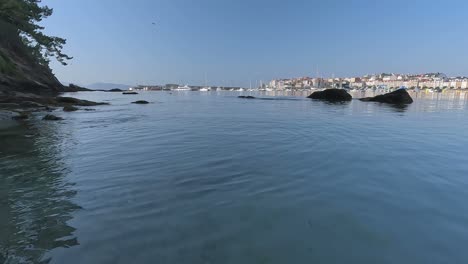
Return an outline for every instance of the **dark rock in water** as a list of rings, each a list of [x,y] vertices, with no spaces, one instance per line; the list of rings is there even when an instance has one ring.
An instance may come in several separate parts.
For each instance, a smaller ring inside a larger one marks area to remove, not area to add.
[[[19,108],[20,106],[19,104],[15,103],[0,103],[0,108],[8,109],[9,108]]]
[[[41,104],[31,101],[24,101],[20,103],[20,106],[26,108],[44,108],[45,106]]]
[[[68,87],[66,85],[64,88],[64,92],[72,92],[89,91],[94,91],[94,90],[86,88],[73,84],[70,83]]]
[[[107,91],[109,92],[123,92],[123,90],[116,88],[115,89],[111,89]]]
[[[139,93],[131,91],[125,91],[127,92],[123,92],[122,94],[127,95],[135,95]]]
[[[56,98],[57,102],[62,103],[72,104],[76,104],[80,102],[80,100],[75,98],[69,97],[58,97]]]
[[[17,120],[24,120],[29,119],[29,115],[23,112],[22,112],[20,113],[18,114],[20,115],[14,116],[13,115],[12,119]]]
[[[139,100],[137,101],[131,103],[133,104],[149,104],[149,102],[144,100]]]
[[[11,108],[15,109],[22,108],[26,108],[31,111],[36,111],[49,110],[53,107],[78,106],[87,106],[108,105],[108,103],[99,102],[95,102],[68,97],[58,97],[46,96],[30,95],[20,94],[17,96],[14,95],[12,96],[9,95],[5,96],[0,95],[0,108]]]
[[[387,94],[379,95],[374,97],[362,98],[359,100],[363,101],[378,102],[382,103],[395,104],[409,104],[413,103],[413,100],[406,90],[407,89],[399,89],[397,90]]]
[[[343,89],[327,89],[323,91],[318,91],[311,94],[308,98],[322,100],[337,102],[342,101],[350,101],[352,100],[352,96]]]
[[[253,96],[238,96],[238,98],[247,99],[255,99],[255,97]]]
[[[0,108],[0,133],[3,128],[11,126],[9,125],[15,123],[10,120],[15,118],[13,117],[18,114],[17,113],[7,110],[1,110]],[[0,263],[2,263],[1,261]]]
[[[63,120],[63,118],[55,116],[55,115],[48,114],[42,119],[45,120],[52,121],[56,121]]]
[[[78,108],[70,105],[66,106],[63,108],[63,111],[68,112],[73,112],[79,110]]]
[[[91,106],[104,105],[108,105],[108,103],[95,102],[84,100],[74,98],[70,97],[56,97],[56,100],[58,103],[65,104],[73,105],[78,106]]]

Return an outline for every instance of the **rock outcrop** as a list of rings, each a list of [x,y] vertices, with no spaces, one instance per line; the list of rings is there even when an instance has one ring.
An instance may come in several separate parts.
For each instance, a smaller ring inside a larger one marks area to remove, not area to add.
[[[63,109],[64,112],[72,112],[80,110],[78,108],[71,105],[67,105],[69,106],[65,106]]]
[[[28,114],[24,112],[20,112],[19,114],[18,112],[18,115],[12,117],[13,120],[24,120],[29,119],[29,115]]]
[[[385,94],[373,97],[362,98],[359,100],[369,102],[376,102],[392,104],[409,104],[413,103],[413,100],[409,94],[406,90],[407,89],[398,89],[398,90]]]
[[[52,121],[56,121],[63,120],[63,118],[53,115],[49,114],[45,115],[47,116],[44,116],[43,120]]]
[[[63,90],[63,92],[73,92],[90,91],[94,91],[94,90],[86,88],[73,84],[69,84],[69,85],[64,87]]]
[[[4,16],[9,12],[14,11],[18,2],[18,5],[24,1],[11,1],[12,10],[2,10],[0,18],[0,110],[7,113],[12,112],[17,113],[23,111],[29,112],[44,111],[50,111],[52,107],[65,107],[64,111],[74,109],[74,106],[92,106],[105,104],[65,97],[56,97],[61,93],[66,92],[89,91],[89,89],[71,84],[67,86],[62,85],[55,76],[49,66],[46,60],[42,60],[37,54],[37,51],[26,45],[20,30],[20,25],[14,21]],[[32,17],[37,13],[35,9],[29,13],[20,13],[27,10],[23,10],[18,13],[12,14],[18,16],[23,15],[25,20],[42,20]],[[28,118],[26,114],[13,117],[13,119],[19,120]],[[59,117],[50,116],[46,116],[44,120],[59,120]]]
[[[24,101],[19,103],[20,107],[25,108],[37,108],[37,109],[41,108],[45,108],[46,106],[42,104],[36,102],[30,101]]]
[[[352,100],[352,96],[347,92],[343,89],[325,89],[327,90],[319,91],[315,92],[311,94],[308,98],[320,100],[330,101],[333,102],[350,101]]]
[[[55,99],[58,104],[66,105],[83,106],[91,106],[104,105],[108,105],[108,103],[98,102],[93,102],[91,101],[78,99],[70,97],[56,97]]]
[[[18,113],[14,111],[5,110],[1,110],[0,108],[0,134],[3,129],[4,129],[17,125],[17,122],[15,117],[18,116]],[[0,259],[0,263],[2,263],[1,261]]]
[[[55,107],[64,107],[64,111],[75,109],[75,106],[89,106],[106,105],[109,103],[95,102],[84,100],[68,97],[53,97],[41,96],[30,94],[28,98],[24,94],[21,96],[0,96],[0,109],[26,109],[29,111],[40,111],[49,110]]]
[[[56,95],[64,90],[64,86],[59,82],[47,65],[40,64],[32,55],[30,51],[24,44],[18,35],[16,28],[0,19],[0,94],[16,92],[21,93],[28,93],[46,96]]]
[[[139,100],[137,101],[131,103],[133,104],[149,104],[149,102],[144,100]]]

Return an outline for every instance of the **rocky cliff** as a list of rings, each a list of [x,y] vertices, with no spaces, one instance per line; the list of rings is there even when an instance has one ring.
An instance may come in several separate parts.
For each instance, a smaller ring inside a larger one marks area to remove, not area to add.
[[[47,66],[39,64],[35,58],[31,54],[30,50],[23,43],[17,33],[17,30],[11,25],[0,20],[0,95],[10,95],[22,93],[49,96],[53,96],[64,90],[63,86],[52,73],[51,69]]]

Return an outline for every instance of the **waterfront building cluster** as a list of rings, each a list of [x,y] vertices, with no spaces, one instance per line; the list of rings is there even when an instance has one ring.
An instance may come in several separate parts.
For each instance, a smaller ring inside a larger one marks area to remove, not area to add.
[[[258,87],[245,88],[239,87],[209,86],[199,86],[174,84],[156,85],[139,85],[130,89],[131,90],[156,91],[166,90],[185,91],[189,90],[196,91],[249,91],[253,90],[274,91],[308,90],[330,88],[340,88],[353,90],[376,89],[393,89],[402,88],[422,90],[425,89],[439,90],[452,89],[468,89],[468,77],[449,77],[442,73],[408,74],[382,73],[356,77],[324,78],[319,77],[315,78],[309,77],[305,77],[286,79],[274,79],[267,83],[260,82]]]
[[[332,86],[326,79],[322,78],[299,77],[301,78],[285,79],[277,79],[273,80],[265,87],[261,87],[261,89],[288,90],[299,90],[315,88],[324,88]]]
[[[215,86],[217,87],[211,86],[203,86],[187,85],[183,86],[179,84],[167,84],[163,85],[139,85],[135,87],[130,88],[130,90],[143,91],[159,91],[182,90],[203,91],[226,91],[243,90],[243,88],[239,87]]]
[[[381,73],[381,74],[366,75],[358,77],[336,78],[318,78],[304,77],[288,79],[277,79],[270,81],[266,87],[260,87],[265,89],[280,90],[300,90],[318,88],[342,88],[349,89],[386,88],[398,88],[402,87],[410,89],[468,89],[468,77],[448,77],[442,73],[408,74]]]

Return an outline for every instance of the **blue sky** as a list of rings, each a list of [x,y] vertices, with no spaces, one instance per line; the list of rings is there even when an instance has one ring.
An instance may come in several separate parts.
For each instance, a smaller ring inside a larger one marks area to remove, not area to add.
[[[65,51],[74,58],[66,68],[53,62],[53,71],[61,81],[83,84],[98,82],[109,82],[131,84],[151,84],[178,83],[203,84],[206,75],[209,83],[215,85],[248,85],[249,81],[266,80],[277,78],[323,75],[347,76],[381,72],[416,73],[434,71],[440,71],[452,75],[468,75],[468,1],[456,0],[437,1],[433,0],[395,1],[347,0],[308,1],[302,0],[127,0],[43,0],[55,11],[53,16],[44,21],[47,33],[68,39]]]

